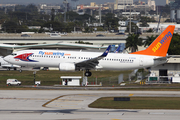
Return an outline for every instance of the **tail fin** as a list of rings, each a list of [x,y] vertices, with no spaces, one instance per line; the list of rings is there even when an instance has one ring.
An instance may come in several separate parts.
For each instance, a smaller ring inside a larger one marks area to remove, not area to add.
[[[173,25],[169,25],[152,43],[147,49],[140,51],[132,53],[130,54],[134,54],[145,55],[156,56],[165,57],[167,53],[172,37],[174,32],[175,26]]]
[[[118,48],[114,51],[114,53],[118,53],[120,49],[121,46],[119,44]]]

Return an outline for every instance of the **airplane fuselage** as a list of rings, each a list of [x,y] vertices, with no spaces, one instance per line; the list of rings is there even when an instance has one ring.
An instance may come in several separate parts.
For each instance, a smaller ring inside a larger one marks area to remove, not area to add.
[[[21,66],[30,67],[55,67],[60,68],[60,64],[68,63],[73,64],[75,64],[84,61],[89,60],[96,57],[101,55],[103,53],[95,52],[90,52],[70,51],[50,50],[26,50],[22,51],[14,52],[13,55],[10,55],[6,57],[6,61],[7,60],[12,64],[17,64]],[[94,68],[96,69],[109,70],[122,70],[133,69],[150,67],[151,66],[161,64],[167,62],[165,61],[154,61],[154,58],[158,58],[157,56],[137,55],[129,54],[109,53],[107,56],[100,60],[99,59],[99,64]],[[86,68],[80,68],[83,69],[88,69]]]

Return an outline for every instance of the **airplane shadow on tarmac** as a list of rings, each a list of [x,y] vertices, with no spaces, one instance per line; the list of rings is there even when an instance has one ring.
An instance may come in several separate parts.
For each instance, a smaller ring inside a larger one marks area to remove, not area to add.
[[[98,113],[96,112],[139,112],[135,110],[86,110],[72,109],[67,109],[65,110],[0,110],[0,112],[4,112],[17,113],[41,113],[39,114],[48,113],[60,113],[69,114],[73,114],[73,112],[92,112],[90,113],[94,112]]]

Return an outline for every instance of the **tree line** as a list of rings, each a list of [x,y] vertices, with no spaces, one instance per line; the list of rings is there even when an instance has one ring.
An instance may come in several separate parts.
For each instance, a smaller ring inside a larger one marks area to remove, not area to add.
[[[134,52],[138,51],[138,46],[143,46],[144,44],[144,47],[148,47],[158,36],[153,36],[155,35],[149,36],[148,35],[146,40],[141,40],[143,39],[139,37],[139,35],[134,34],[130,34],[126,40],[126,49],[128,49],[132,52]],[[168,50],[168,55],[180,55],[180,49],[179,51],[180,45],[180,35],[178,33],[174,33]]]
[[[9,33],[18,33],[27,31],[28,32],[37,32],[41,33],[42,32],[46,32],[46,30],[42,28],[45,28],[43,27],[49,28],[49,30],[57,31],[62,32],[69,32],[74,31],[74,29],[78,31],[91,32],[94,30],[94,27],[88,25],[88,23],[98,23],[101,21],[95,17],[100,14],[97,10],[93,10],[93,14],[91,17],[91,10],[86,9],[85,14],[81,15],[75,12],[71,11],[67,11],[66,16],[66,22],[64,22],[64,15],[63,10],[54,11],[56,10],[52,9],[50,13],[47,14],[43,11],[39,11],[36,5],[32,4],[28,4],[30,5],[19,5],[15,6],[15,10],[7,10],[7,12],[5,15],[4,10],[6,8],[0,8],[0,24],[2,24],[2,31]],[[119,26],[118,21],[127,20],[127,18],[123,17],[120,13],[123,11],[115,12],[117,15],[115,18],[115,14],[108,10],[103,10],[102,13],[102,23],[104,23],[104,25],[96,28],[101,31],[113,30],[117,30],[120,25]],[[147,22],[155,22],[154,18],[142,17],[144,16],[138,15],[136,19],[142,22],[141,26],[143,27],[147,27],[148,26]],[[33,29],[28,29],[28,26],[41,26],[41,30]],[[135,28],[131,31],[135,32],[133,31],[137,30],[137,26],[132,23],[132,28]]]
[[[57,31],[62,32],[69,32],[74,31],[75,28],[77,31],[81,31],[84,29],[85,32],[92,32],[93,28],[89,27],[87,23],[98,22],[99,22],[95,17],[88,14],[79,15],[78,13],[72,11],[68,11],[66,14],[66,18],[67,20],[68,21],[64,22],[64,15],[61,11],[61,10],[57,12],[53,9],[52,9],[50,14],[46,14],[43,12],[39,12],[37,7],[33,4],[30,4],[26,6],[24,5],[19,5],[15,6],[15,11],[10,11],[10,10],[5,14],[3,8],[0,8],[0,24],[2,24],[2,31],[9,33],[18,33],[27,31],[28,32],[43,32],[47,31],[43,29],[44,27],[49,28],[49,30]],[[114,17],[114,14],[110,13],[106,13],[108,14],[102,16],[102,21],[104,25],[101,30],[108,30],[108,28],[115,29],[119,26],[118,23],[119,19]],[[35,30],[37,29],[32,30],[28,29],[28,26],[41,26],[41,30]]]

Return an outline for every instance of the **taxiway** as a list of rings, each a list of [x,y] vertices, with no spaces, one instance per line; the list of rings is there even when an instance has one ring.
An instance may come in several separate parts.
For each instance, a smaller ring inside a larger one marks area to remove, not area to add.
[[[98,90],[99,91],[93,90],[0,90],[0,120],[153,120],[168,120],[170,119],[175,120],[179,120],[180,114],[180,110],[147,110],[133,109],[135,110],[127,109],[128,110],[122,109],[99,109],[89,108],[88,105],[97,99],[101,97],[127,96],[146,96],[150,97],[150,96],[154,97],[158,96],[159,97],[180,97],[180,91],[130,91]]]

